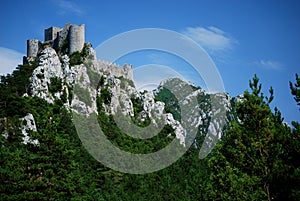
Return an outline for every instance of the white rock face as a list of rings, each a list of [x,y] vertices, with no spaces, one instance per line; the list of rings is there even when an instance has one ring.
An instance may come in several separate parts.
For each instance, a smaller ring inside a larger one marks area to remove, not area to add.
[[[166,124],[171,125],[172,129],[173,128],[177,139],[179,139],[181,145],[185,146],[185,143],[186,131],[182,126],[179,121],[178,121],[174,119],[172,114],[168,113],[166,115],[165,113],[165,118]]]
[[[87,67],[83,64],[70,67],[69,61],[69,57],[66,55],[62,56],[61,60],[54,49],[50,47],[48,47],[41,52],[41,56],[39,58],[39,62],[38,66],[34,71],[30,79],[31,81],[31,90],[32,96],[36,96],[41,98],[45,100],[49,103],[54,103],[54,99],[60,99],[64,91],[68,97],[70,94],[69,88],[74,87],[75,81],[81,87],[88,90],[93,104],[90,106],[86,105],[86,103],[82,102],[76,95],[71,103],[68,102],[64,105],[69,108],[72,107],[78,108],[82,113],[89,114],[96,110],[96,105],[95,101],[96,97],[96,92],[90,89],[90,80],[87,71]],[[50,94],[49,87],[51,84],[51,78],[56,78],[61,80],[62,84],[62,90],[54,94]]]
[[[152,91],[148,91],[150,92],[147,92],[141,95],[141,99],[143,103],[143,107],[144,111],[149,115],[149,117],[153,116],[151,114],[152,110],[154,110],[155,104],[153,103],[155,103],[154,99],[155,97],[153,92]]]
[[[91,46],[86,49],[86,50],[89,56],[88,59],[93,60],[97,60],[96,53],[96,52]]]
[[[159,120],[163,120],[165,124],[170,125],[174,130],[176,137],[184,147],[191,128],[196,129],[202,125],[207,126],[209,143],[207,142],[208,146],[213,146],[212,142],[214,138],[220,139],[222,135],[222,129],[227,120],[223,115],[231,111],[231,98],[226,94],[222,93],[210,95],[210,99],[206,101],[207,95],[203,89],[198,89],[188,93],[184,90],[185,82],[179,82],[173,89],[178,92],[179,96],[183,96],[178,99],[180,106],[186,106],[193,105],[183,112],[188,114],[185,120],[189,124],[181,123],[174,119],[174,115],[165,112],[165,103],[155,100],[155,94],[167,83],[172,81],[172,79],[167,79],[162,82],[157,90],[143,93],[138,92],[132,84],[133,76],[133,70],[131,65],[126,64],[123,66],[101,60],[97,60],[95,51],[89,43],[85,48],[87,55],[83,64],[70,66],[70,59],[68,55],[58,56],[57,52],[51,47],[47,47],[41,51],[36,49],[37,41],[33,41],[32,50],[29,54],[28,61],[34,60],[38,55],[38,67],[34,70],[30,79],[31,83],[31,89],[30,94],[24,94],[23,97],[32,96],[36,96],[41,98],[52,104],[57,100],[64,100],[64,106],[74,111],[88,116],[93,113],[97,113],[97,97],[108,91],[110,96],[109,103],[102,103],[102,107],[108,115],[114,115],[120,109],[123,114],[136,118],[134,112],[134,106],[131,100],[133,98],[138,99],[142,104],[142,110],[138,115],[139,120],[144,121],[150,118],[152,125],[159,126]],[[24,138],[24,144],[30,143],[39,144],[37,140],[30,139],[28,131],[37,131],[34,119],[31,113],[21,119],[24,123],[21,128]],[[50,91],[53,78],[61,81],[61,90],[53,92]],[[204,97],[202,102],[195,105],[191,104],[200,97]],[[80,47],[75,49],[81,50],[84,44],[84,37],[80,42]],[[59,35],[67,37],[67,28]],[[236,97],[236,102],[242,101],[243,97]],[[98,86],[100,78],[103,78],[102,86]]]
[[[95,60],[97,61],[94,61],[95,70],[97,69],[104,73],[104,74],[108,75],[112,75],[118,78],[119,77],[123,77],[132,80],[133,78],[133,73],[132,66],[127,64],[126,64],[122,67],[114,63],[104,61],[100,60]]]
[[[237,103],[245,101],[243,100],[245,99],[243,94],[242,94],[240,95],[239,95],[235,97],[235,102]]]
[[[68,56],[67,55],[63,55],[61,58],[62,62],[62,72],[63,70],[62,76],[61,78],[65,80],[65,81],[68,85],[73,86],[73,85],[75,81],[76,76],[76,72],[75,72],[74,68],[70,68],[69,60],[70,60]]]
[[[132,66],[128,65],[124,65],[124,67],[111,63],[99,60],[96,60],[96,52],[91,46],[87,48],[88,58],[84,64],[76,65],[70,67],[69,58],[66,54],[60,58],[59,57],[54,49],[50,47],[45,48],[41,53],[38,66],[34,71],[30,79],[31,81],[31,92],[32,96],[36,96],[45,100],[49,103],[54,103],[55,99],[60,99],[65,92],[68,98],[71,93],[70,88],[81,90],[85,90],[89,96],[88,98],[91,100],[91,104],[88,104],[82,100],[81,94],[75,92],[72,102],[68,102],[63,105],[69,108],[75,108],[75,110],[83,114],[88,115],[94,112],[97,113],[96,98],[100,91],[96,92],[97,80],[102,76],[106,77],[105,84],[109,84],[110,86],[109,90],[112,96],[111,104],[109,107],[105,107],[108,112],[114,114],[119,104],[119,98],[121,93],[120,84],[121,82],[119,78],[123,78],[132,80]],[[61,79],[62,85],[62,90],[54,94],[50,94],[49,87],[51,84],[51,78]],[[124,113],[133,115],[132,104],[123,101],[127,109],[124,110]],[[132,94],[134,90],[127,87],[129,94]],[[96,77],[96,81],[92,82],[90,75],[94,78]]]
[[[50,103],[54,103],[55,99],[60,99],[64,91],[68,97],[73,93],[72,101],[65,103],[66,107],[74,111],[88,116],[92,113],[97,113],[96,98],[101,95],[101,89],[107,90],[110,95],[110,100],[109,104],[102,103],[102,107],[106,113],[114,115],[120,109],[123,114],[133,117],[134,113],[133,105],[131,98],[138,98],[142,103],[143,111],[138,114],[141,121],[145,121],[149,117],[153,125],[158,125],[157,119],[163,119],[166,124],[171,125],[175,132],[176,137],[184,147],[186,143],[185,140],[188,134],[187,129],[183,127],[179,121],[175,120],[172,114],[164,112],[165,104],[159,101],[155,101],[155,93],[159,92],[164,84],[168,82],[172,82],[172,79],[168,79],[162,82],[157,90],[143,93],[138,92],[132,84],[133,74],[132,66],[126,64],[122,67],[116,64],[99,60],[96,60],[96,54],[92,47],[87,47],[88,55],[88,59],[83,64],[70,66],[69,58],[66,54],[60,58],[53,48],[48,47],[42,51],[39,60],[39,65],[34,71],[31,78],[31,90],[32,96],[37,96],[45,100]],[[205,101],[189,108],[190,115],[187,120],[190,127],[197,129],[200,125],[207,124],[208,126],[209,117],[213,117],[207,130],[217,136],[219,140],[222,134],[219,129],[226,123],[226,119],[218,118],[222,112],[223,114],[231,110],[230,97],[226,94],[221,93],[211,96],[213,102]],[[188,94],[184,94],[184,99],[181,96],[180,105],[189,105],[200,96],[208,96],[203,89],[197,89]],[[62,82],[62,91],[51,94],[48,89],[51,83],[51,78],[59,78]],[[181,95],[185,92],[179,90],[184,88],[184,82],[179,82],[175,89]],[[101,76],[103,80],[102,86],[98,86]],[[74,91],[69,91],[71,87]]]
[[[22,140],[23,138],[23,144],[30,144],[39,145],[39,141],[36,139],[34,140],[30,138],[29,132],[32,131],[37,132],[37,129],[36,124],[34,118],[32,114],[28,113],[25,117],[19,119],[21,123],[21,125],[20,130],[23,135]],[[1,133],[2,136],[7,139],[9,136],[8,131],[7,133],[6,127],[8,127],[12,126],[7,123],[7,119],[6,118],[2,118],[1,120],[0,118],[0,123],[5,128],[3,132],[4,133]]]
[[[39,57],[39,61],[38,66],[33,72],[33,73],[30,79],[31,83],[31,90],[32,96],[36,96],[41,98],[45,100],[50,103],[54,103],[54,98],[50,93],[48,87],[48,86],[51,82],[50,79],[54,77],[63,78],[63,73],[61,64],[58,56],[53,48],[48,47],[41,52],[41,56]]]
[[[33,115],[29,113],[24,117],[20,119],[22,123],[23,123],[21,127],[21,131],[24,136],[23,139],[23,143],[26,144],[31,144],[38,145],[39,143],[39,141],[37,139],[33,140],[29,137],[29,133],[27,132],[32,131],[37,132],[37,130],[35,122]]]

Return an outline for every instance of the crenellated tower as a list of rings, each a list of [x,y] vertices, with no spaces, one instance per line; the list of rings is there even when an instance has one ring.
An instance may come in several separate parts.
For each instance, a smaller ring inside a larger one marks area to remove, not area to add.
[[[83,24],[81,25],[71,25],[69,31],[69,54],[73,53],[74,52],[82,50],[84,46],[85,40],[85,25]]]
[[[29,39],[31,40],[27,40],[27,57],[36,57],[41,50],[42,48],[41,42],[39,40],[35,39]]]
[[[73,52],[80,51],[83,49],[85,41],[85,26],[84,24],[80,25],[73,25],[69,23],[67,23],[63,28],[55,27],[50,27],[44,30],[44,44],[38,40],[36,39],[31,39],[27,40],[27,60],[31,58],[36,57],[43,47],[43,45],[49,46],[49,45],[55,49],[64,49],[65,51],[64,53],[72,54]]]

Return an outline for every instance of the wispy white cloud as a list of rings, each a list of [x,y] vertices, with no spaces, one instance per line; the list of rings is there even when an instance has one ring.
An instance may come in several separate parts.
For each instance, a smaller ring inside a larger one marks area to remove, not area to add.
[[[68,13],[72,13],[79,16],[83,15],[85,13],[83,7],[82,9],[79,5],[72,1],[64,0],[58,0],[53,2],[56,3],[58,5],[59,9],[59,14],[63,15]]]
[[[185,36],[189,37],[199,44],[206,50],[212,53],[219,52],[224,52],[222,51],[233,49],[234,45],[238,44],[238,41],[230,36],[229,34],[218,28],[211,26],[207,28],[199,26],[200,27],[188,27],[182,32]]]
[[[254,65],[255,65],[259,67],[260,67],[270,70],[279,70],[283,68],[284,66],[283,64],[277,61],[267,60],[261,60],[263,59],[256,61],[255,60]]]
[[[18,65],[22,63],[22,59],[24,55],[24,54],[21,53],[14,50],[2,47],[0,47],[0,73],[1,75],[5,75],[8,73],[12,73],[12,72]]]

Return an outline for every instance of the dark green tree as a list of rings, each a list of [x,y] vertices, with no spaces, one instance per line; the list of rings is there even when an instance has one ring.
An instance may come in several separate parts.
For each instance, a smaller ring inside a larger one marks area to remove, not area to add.
[[[297,158],[299,158],[299,135],[293,131],[285,124],[277,107],[272,114],[269,104],[273,98],[273,90],[270,89],[271,96],[266,99],[261,92],[261,85],[256,75],[253,79],[250,83],[251,93],[247,91],[244,94],[244,100],[236,105],[239,121],[232,122],[221,141],[215,148],[208,161],[209,167],[211,168],[210,177],[210,181],[207,186],[208,197],[214,200],[299,200],[298,194],[300,189],[298,176],[299,168],[299,164]]]
[[[298,106],[300,106],[300,77],[299,79],[298,74],[296,74],[296,83],[293,84],[291,81],[289,83],[292,95],[294,95],[294,98],[297,103]]]

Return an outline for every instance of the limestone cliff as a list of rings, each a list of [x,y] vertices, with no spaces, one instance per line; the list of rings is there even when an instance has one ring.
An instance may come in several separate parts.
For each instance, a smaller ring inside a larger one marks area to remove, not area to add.
[[[204,90],[199,87],[193,86],[178,79],[168,79],[162,82],[158,88],[154,91],[142,92],[137,91],[134,85],[133,76],[133,70],[131,65],[126,64],[122,67],[116,64],[101,60],[97,60],[95,51],[90,44],[86,43],[81,47],[75,45],[77,51],[65,51],[66,46],[62,41],[66,40],[70,30],[76,29],[76,26],[68,24],[63,29],[55,28],[45,30],[45,38],[46,42],[42,43],[36,40],[32,40],[29,44],[27,62],[34,61],[38,63],[30,78],[30,93],[23,96],[34,96],[45,100],[51,104],[57,103],[75,112],[88,116],[92,113],[104,112],[108,115],[123,116],[128,116],[145,125],[151,125],[158,128],[162,124],[171,125],[177,138],[184,147],[189,136],[189,132],[195,131],[202,136],[206,136],[205,142],[207,147],[212,147],[217,140],[221,138],[223,128],[230,119],[235,118],[232,112],[232,108],[233,99],[226,94],[221,93],[217,94],[207,94]],[[24,127],[24,143],[31,143],[38,144],[38,141],[32,142],[26,136],[26,130],[35,130],[34,117],[30,114],[23,118],[27,121]],[[176,99],[170,95],[167,86],[175,86],[173,93],[181,94]],[[199,146],[197,141],[194,142],[195,146]],[[73,40],[68,41],[73,43],[74,35],[72,35]],[[186,107],[185,111],[179,107]],[[182,123],[183,118],[186,118],[184,123]],[[69,48],[75,44],[69,44]],[[192,90],[186,90],[187,87]]]
[[[31,77],[31,95],[39,97],[50,103],[57,101],[63,102],[64,106],[74,111],[87,116],[94,112],[98,112],[100,107],[106,114],[114,115],[120,110],[122,114],[137,118],[139,121],[144,122],[149,118],[153,125],[158,125],[157,119],[163,119],[163,123],[171,125],[175,132],[176,136],[184,146],[187,133],[185,128],[181,124],[179,119],[174,118],[172,112],[166,112],[165,104],[164,100],[159,100],[155,97],[164,90],[164,86],[177,80],[176,86],[178,90],[185,83],[176,79],[171,79],[163,81],[157,90],[142,93],[137,91],[134,85],[132,71],[132,66],[126,64],[122,67],[115,64],[96,59],[95,52],[91,46],[87,46],[85,50],[88,54],[82,59],[82,63],[73,65],[70,62],[72,56],[67,55],[60,56],[55,49],[48,47],[42,50],[38,58],[38,66],[34,71]],[[192,114],[188,120],[191,126],[197,129],[202,126],[201,134],[205,135],[208,132],[214,133],[219,140],[222,129],[218,128],[223,125],[228,121],[227,117],[220,122],[214,122],[210,121],[213,116],[217,116],[221,108],[225,108],[225,112],[230,112],[231,108],[231,98],[225,94],[219,94],[207,95],[203,89],[193,86],[195,90],[186,96],[176,104],[189,105],[192,98],[196,98],[199,104],[190,109]],[[134,99],[141,103],[142,109],[137,113],[134,112]],[[211,100],[212,96],[217,101],[220,107],[211,107]],[[103,100],[99,103],[99,99]]]

